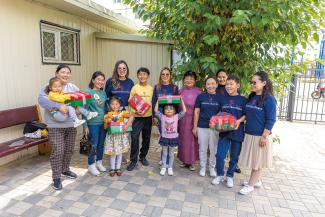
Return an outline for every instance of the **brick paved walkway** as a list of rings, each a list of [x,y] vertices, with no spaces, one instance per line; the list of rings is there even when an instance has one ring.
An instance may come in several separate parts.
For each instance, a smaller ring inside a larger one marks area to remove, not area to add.
[[[55,192],[50,186],[51,180],[51,172],[47,156],[41,156],[10,164],[4,167],[0,167],[0,216],[116,216],[221,216],[246,216],[325,216],[325,143],[323,137],[325,130],[325,125],[317,125],[282,122],[278,122],[274,133],[281,137],[281,145],[275,145],[274,168],[264,171],[263,188],[254,191],[252,195],[242,196],[237,193],[240,187],[240,183],[248,177],[249,171],[245,171],[241,174],[235,176],[235,186],[231,190],[224,185],[212,186],[210,177],[198,177],[197,172],[192,172],[187,169],[179,168],[176,161],[174,176],[160,176],[158,167],[156,163],[159,158],[159,152],[156,138],[152,142],[149,158],[152,164],[148,167],[139,166],[137,171],[126,172],[120,177],[109,177],[107,173],[100,177],[93,177],[88,174],[86,168],[86,157],[74,153],[72,168],[79,176],[76,180],[63,179],[64,190]]]

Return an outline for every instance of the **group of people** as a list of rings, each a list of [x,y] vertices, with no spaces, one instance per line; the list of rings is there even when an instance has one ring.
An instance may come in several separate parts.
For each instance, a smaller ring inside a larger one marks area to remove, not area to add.
[[[45,121],[48,127],[48,136],[52,149],[50,160],[52,170],[53,188],[57,190],[62,190],[61,175],[74,179],[78,176],[69,168],[76,137],[76,127],[83,124],[84,134],[90,137],[93,148],[88,157],[88,170],[92,175],[99,176],[107,170],[102,162],[104,154],[110,155],[109,176],[122,176],[121,166],[122,161],[128,157],[121,155],[130,151],[130,162],[127,167],[128,172],[136,169],[139,161],[144,167],[150,164],[147,158],[150,142],[152,125],[157,126],[160,133],[159,143],[162,148],[160,165],[161,165],[160,175],[173,175],[174,153],[178,146],[177,156],[181,163],[180,167],[195,171],[195,164],[199,159],[199,176],[205,176],[207,167],[212,178],[212,184],[216,185],[225,180],[228,187],[233,187],[233,178],[237,165],[251,169],[251,175],[249,180],[243,183],[243,187],[238,193],[248,194],[261,185],[261,170],[272,165],[272,155],[271,132],[276,119],[276,103],[273,93],[272,83],[266,72],[256,72],[251,81],[251,93],[247,98],[238,92],[240,81],[236,75],[228,75],[224,69],[218,71],[217,75],[206,77],[204,85],[204,91],[196,86],[197,74],[192,71],[185,72],[183,78],[183,86],[180,90],[172,81],[172,72],[169,68],[165,67],[160,71],[159,82],[153,87],[148,84],[150,73],[149,69],[142,67],[137,70],[138,83],[136,85],[129,77],[129,68],[125,61],[121,60],[116,62],[112,77],[107,80],[105,86],[105,75],[99,71],[94,72],[90,80],[89,88],[84,91],[92,95],[90,105],[73,107],[65,103],[67,98],[65,93],[79,91],[78,87],[69,82],[71,75],[71,69],[66,65],[59,65],[56,70],[55,77],[50,79],[49,84],[42,88],[39,95],[39,103],[44,109]],[[229,113],[236,117],[235,130],[227,132],[219,132],[209,127],[210,118],[221,111]],[[151,108],[142,113],[130,106],[128,100],[136,94],[141,97],[143,101],[149,104]],[[180,104],[159,104],[159,96],[174,95],[180,96]],[[111,121],[124,123],[121,133],[113,134],[106,133]],[[225,178],[224,163],[228,151],[230,155],[229,165]],[[141,133],[142,137],[141,150],[139,142]],[[82,115],[83,119],[78,119],[78,114]]]

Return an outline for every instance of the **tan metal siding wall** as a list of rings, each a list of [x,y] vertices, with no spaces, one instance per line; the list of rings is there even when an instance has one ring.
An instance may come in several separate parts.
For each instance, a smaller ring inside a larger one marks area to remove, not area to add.
[[[105,39],[97,39],[97,53],[98,69],[104,72],[107,77],[111,77],[114,66],[116,61],[122,59],[126,61],[130,69],[130,77],[133,81],[137,82],[136,75],[136,71],[139,67],[143,66],[149,68],[151,73],[150,80],[150,84],[153,85],[157,83],[160,70],[165,66],[170,67],[170,51],[168,50],[169,44],[152,43],[138,42],[124,41]]]
[[[81,48],[81,66],[71,66],[72,70],[72,81],[81,88],[86,88],[91,75],[97,68],[97,52],[96,39],[93,33],[98,31],[109,32],[120,32],[117,30],[113,29],[106,25],[97,23],[78,17],[44,6],[40,4],[22,0],[0,0],[0,29],[1,27],[0,42],[0,110],[31,105],[37,103],[37,98],[40,88],[45,85],[49,78],[53,77],[56,65],[43,65],[41,61],[40,36],[39,21],[44,20],[65,26],[81,30],[80,34]],[[0,142],[10,139],[22,134],[21,126],[8,129],[0,130]]]

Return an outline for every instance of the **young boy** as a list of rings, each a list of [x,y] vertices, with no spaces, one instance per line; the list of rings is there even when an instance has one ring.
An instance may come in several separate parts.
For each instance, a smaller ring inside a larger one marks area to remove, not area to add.
[[[130,105],[131,111],[135,117],[132,126],[133,130],[131,133],[131,148],[130,159],[131,161],[127,168],[128,171],[132,171],[136,168],[138,159],[138,154],[140,159],[138,160],[145,166],[150,165],[146,158],[149,148],[151,134],[152,122],[152,109],[150,108],[145,114],[141,115],[134,109]],[[153,88],[147,84],[148,79],[150,75],[150,71],[144,67],[142,67],[137,70],[137,75],[139,83],[133,86],[130,93],[130,99],[135,93],[142,97],[143,100],[151,105],[152,98],[153,92]],[[139,156],[139,136],[142,131],[142,145]]]
[[[230,158],[229,167],[226,175],[227,179],[227,185],[229,188],[233,187],[233,178],[236,167],[241,149],[241,144],[244,138],[244,130],[245,110],[244,110],[247,100],[245,97],[238,94],[238,90],[240,86],[240,82],[238,77],[234,75],[229,75],[226,82],[226,90],[228,95],[223,97],[221,104],[221,111],[229,113],[233,115],[237,118],[234,131],[224,132],[219,133],[219,139],[216,157],[217,165],[217,177],[212,180],[212,184],[216,185],[223,181],[224,177],[224,161],[227,154],[230,148]]]

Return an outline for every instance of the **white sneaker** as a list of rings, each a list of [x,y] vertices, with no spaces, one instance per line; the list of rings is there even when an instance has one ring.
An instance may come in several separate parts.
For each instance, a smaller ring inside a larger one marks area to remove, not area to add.
[[[258,180],[254,186],[254,187],[259,188],[263,187],[262,186],[262,184],[261,180]],[[248,186],[248,181],[244,181],[242,185],[243,186]]]
[[[167,171],[169,176],[173,176],[173,168],[168,168],[168,170]]]
[[[228,177],[226,178],[227,182],[226,186],[227,184],[227,187],[232,188],[234,186],[233,179],[232,177]]]
[[[88,166],[88,170],[92,175],[97,176],[100,174],[100,173],[96,167],[95,163],[92,164]]]
[[[102,161],[101,159],[100,161],[98,161],[96,162],[96,166],[100,172],[105,172],[106,170],[107,169],[103,166]]]
[[[247,185],[248,186],[244,186],[239,192],[240,194],[245,195],[246,195],[252,192],[253,190],[254,192],[254,187]]]
[[[219,183],[224,181],[224,177],[222,176],[218,176],[212,180],[211,183],[214,185],[218,185]]]
[[[166,168],[162,167],[164,168],[161,168],[160,173],[160,175],[164,176],[166,172]]]
[[[216,177],[217,176],[215,168],[210,168],[210,176],[212,177]]]
[[[199,175],[203,177],[206,175],[206,168],[201,168],[199,172]]]
[[[85,120],[76,119],[74,122],[74,128],[76,128],[81,125],[85,123]]]
[[[89,112],[89,113],[86,118],[88,119],[86,120],[89,120],[97,116],[98,114],[98,112]]]

